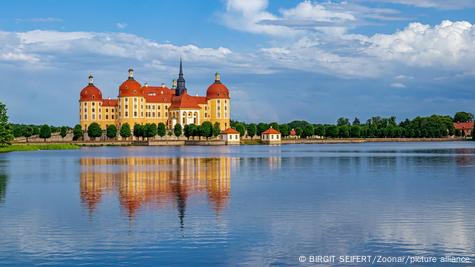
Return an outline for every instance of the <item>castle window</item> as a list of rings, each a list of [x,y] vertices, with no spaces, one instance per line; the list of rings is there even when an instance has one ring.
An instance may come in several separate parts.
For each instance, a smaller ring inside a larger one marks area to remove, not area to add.
[[[165,109],[168,109],[168,106],[165,106]]]
[[[99,120],[101,120],[101,114],[99,114]]]
[[[226,118],[227,117],[227,113],[226,111],[224,117]]]
[[[126,111],[125,113],[125,117],[128,117],[128,112]]]
[[[227,110],[227,106],[225,104],[224,109]]]
[[[95,106],[95,102],[92,102],[92,106]]]
[[[87,120],[87,114],[85,114],[84,117],[85,120]]]
[[[143,117],[143,112],[141,112],[141,117]]]
[[[114,115],[111,115],[111,119],[114,119]]]
[[[137,102],[137,98],[135,96],[134,98],[134,102]]]
[[[158,104],[157,109],[160,109],[160,105],[159,106]]]
[[[106,108],[106,114],[108,112],[108,108]]]
[[[87,112],[87,108],[84,108],[84,112]]]
[[[95,120],[95,114],[92,115],[92,120]]]
[[[134,114],[134,117],[137,117],[137,112],[135,110],[133,114]]]
[[[207,117],[207,113],[204,114],[205,118]]]
[[[87,104],[88,103],[84,102],[84,106],[87,106]]]
[[[155,112],[152,112],[152,117],[155,117]]]
[[[219,107],[218,105],[217,110],[220,110],[220,106]]]
[[[92,108],[92,112],[95,112],[95,110],[96,109]]]
[[[220,104],[220,100],[218,98],[217,103],[218,104]]]
[[[125,108],[126,109],[128,109],[128,105],[126,103]]]
[[[217,118],[220,118],[220,113],[218,112],[217,114]]]
[[[125,101],[126,102],[128,102],[128,98],[126,96]]]
[[[141,105],[141,109],[143,109],[143,105]]]
[[[160,117],[160,112],[158,112],[157,115],[157,117]]]
[[[108,115],[106,113],[105,118],[107,121],[108,119]]]

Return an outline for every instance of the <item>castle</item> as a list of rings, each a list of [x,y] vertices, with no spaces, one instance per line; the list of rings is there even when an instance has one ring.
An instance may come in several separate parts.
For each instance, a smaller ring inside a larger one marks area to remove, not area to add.
[[[146,82],[143,86],[134,79],[134,71],[129,68],[128,79],[120,85],[117,99],[103,98],[101,91],[93,82],[93,76],[89,75],[89,84],[81,90],[79,104],[80,125],[86,132],[89,125],[94,122],[98,123],[104,131],[108,125],[115,124],[119,130],[124,123],[128,123],[132,129],[136,124],[159,123],[164,123],[168,129],[172,129],[177,123],[183,126],[190,124],[200,125],[205,121],[210,121],[213,125],[218,122],[222,131],[230,127],[230,97],[228,89],[221,81],[219,72],[215,74],[215,81],[208,88],[205,96],[192,96],[188,94],[183,73],[183,66],[180,58],[179,76],[177,80],[173,80],[172,87],[168,88],[163,84],[159,86],[149,86]]]

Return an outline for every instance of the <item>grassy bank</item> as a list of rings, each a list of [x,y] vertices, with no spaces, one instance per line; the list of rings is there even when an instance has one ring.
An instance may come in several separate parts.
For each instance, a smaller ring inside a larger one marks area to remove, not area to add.
[[[0,153],[10,152],[17,151],[29,151],[48,150],[63,150],[78,149],[81,147],[80,146],[73,144],[13,144],[15,145],[5,146],[0,146]]]

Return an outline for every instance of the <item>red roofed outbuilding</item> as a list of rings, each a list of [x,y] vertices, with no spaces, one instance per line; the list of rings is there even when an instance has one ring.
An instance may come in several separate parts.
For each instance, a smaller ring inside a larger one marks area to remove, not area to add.
[[[228,145],[233,144],[240,144],[240,133],[236,130],[232,128],[228,128],[220,133],[220,139],[226,141],[224,142]]]
[[[277,130],[271,127],[265,131],[261,133],[261,140],[263,143],[272,144],[280,144],[281,142],[281,133]]]
[[[460,131],[462,136],[471,136],[474,126],[474,122],[457,122],[453,124],[456,130]]]

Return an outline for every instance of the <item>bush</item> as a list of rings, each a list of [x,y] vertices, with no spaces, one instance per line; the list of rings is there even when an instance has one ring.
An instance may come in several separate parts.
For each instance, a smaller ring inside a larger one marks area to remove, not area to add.
[[[113,124],[109,125],[107,125],[106,130],[106,136],[109,138],[116,138],[117,134],[117,127]]]
[[[47,140],[45,139],[51,138],[51,128],[50,126],[45,124],[46,125],[41,126],[39,134],[39,137],[44,139],[45,142]]]
[[[127,141],[127,138],[131,137],[132,134],[131,131],[130,125],[128,123],[124,123],[121,127],[120,131],[120,135],[121,137],[126,139]]]
[[[88,136],[94,140],[95,140],[95,138],[103,136],[102,135],[102,129],[101,129],[99,124],[95,122],[94,122],[90,124],[88,128]]]
[[[79,124],[75,125],[75,126],[73,130],[73,140],[76,141],[80,138],[84,137],[83,136],[83,131],[80,125]]]

